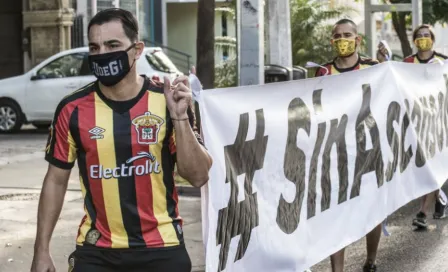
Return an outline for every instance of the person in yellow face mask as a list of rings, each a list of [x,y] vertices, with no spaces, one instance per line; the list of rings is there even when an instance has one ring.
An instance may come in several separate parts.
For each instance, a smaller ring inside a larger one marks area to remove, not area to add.
[[[379,63],[377,60],[361,57],[358,53],[358,49],[361,43],[361,38],[357,32],[357,27],[355,23],[348,19],[341,19],[333,27],[331,43],[337,56],[334,60],[323,65],[316,71],[316,77],[343,73],[362,69],[370,67]],[[375,264],[378,247],[380,241],[382,229],[380,224],[370,231],[366,236],[367,246],[367,258],[363,268],[363,272],[374,272],[378,270]],[[345,248],[331,255],[331,260],[332,272],[344,272],[344,258]]]
[[[404,59],[404,62],[411,63],[426,63],[438,59],[442,61],[448,59],[448,57],[433,50],[433,45],[435,41],[435,36],[429,25],[423,25],[414,30],[413,37],[414,43],[418,50],[417,54],[412,55]],[[441,199],[439,195],[439,190],[424,196],[423,195],[420,210],[413,221],[413,225],[419,228],[427,228],[427,215],[429,212],[429,204],[435,204],[433,218],[438,219],[445,218],[447,215],[448,206]]]
[[[442,61],[448,59],[448,57],[437,52],[433,50],[433,46],[435,41],[435,36],[429,25],[422,25],[414,30],[413,34],[413,38],[414,44],[418,50],[417,53],[407,57],[404,60],[404,62],[411,63],[428,63],[434,59],[438,59]]]
[[[357,26],[352,20],[346,19],[341,19],[333,26],[331,44],[336,55],[336,58],[317,69],[315,76],[332,75],[366,68],[379,63],[378,61],[368,58],[361,57],[358,53],[358,49],[361,43],[361,38],[357,32]]]
[[[433,46],[435,41],[435,36],[430,25],[425,24],[416,28],[413,33],[413,38],[414,44],[418,50],[416,54],[406,57],[403,61],[407,63],[417,63],[424,64],[439,60],[443,61],[448,59],[448,57],[433,50]],[[412,223],[412,225],[424,230],[428,227],[427,222],[427,216],[429,213],[430,205],[435,205],[433,216],[434,219],[441,219],[448,216],[448,205],[439,194],[439,190],[428,194],[422,197],[420,209]],[[378,58],[382,62],[386,60],[387,51],[383,45],[379,45],[377,53]]]
[[[448,57],[433,50],[433,48],[435,41],[435,36],[432,30],[430,25],[425,24],[416,28],[413,33],[413,40],[414,44],[418,51],[417,53],[404,58],[403,62],[410,63],[419,63],[423,64],[438,60],[445,61]],[[381,62],[386,61],[387,50],[385,49],[384,45],[381,44],[378,46],[377,57]]]

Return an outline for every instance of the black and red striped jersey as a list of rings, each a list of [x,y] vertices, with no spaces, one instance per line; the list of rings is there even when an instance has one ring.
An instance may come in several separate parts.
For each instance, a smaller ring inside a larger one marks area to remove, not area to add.
[[[363,69],[377,64],[380,63],[376,60],[359,56],[358,60],[354,66],[347,68],[338,68],[335,62],[335,59],[332,61],[322,65],[323,67],[318,68],[316,71],[315,76],[316,77],[327,75],[333,75],[342,73],[352,71]]]
[[[438,59],[442,61],[448,59],[448,57],[444,55],[434,51],[433,55],[428,59],[427,60],[423,60],[419,58],[418,54],[414,54],[405,58],[403,61],[407,63],[421,63],[419,64],[427,63],[432,60],[434,59]]]
[[[156,83],[145,77],[145,82],[138,96],[131,100],[122,102],[113,101],[107,98],[101,93],[97,81],[64,98],[57,108],[48,140],[45,157],[48,162],[60,168],[71,169],[77,159],[81,187],[84,199],[85,215],[80,224],[77,239],[77,245],[82,246],[87,244],[102,248],[160,248],[183,244],[182,219],[179,215],[178,206],[178,197],[173,177],[176,161],[176,148],[174,127],[167,108],[162,83]],[[191,107],[188,111],[191,126],[196,133],[194,112]],[[198,141],[203,144],[199,134],[195,133]]]

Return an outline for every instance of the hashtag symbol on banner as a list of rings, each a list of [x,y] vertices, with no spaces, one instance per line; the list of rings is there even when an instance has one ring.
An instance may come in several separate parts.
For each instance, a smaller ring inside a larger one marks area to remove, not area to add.
[[[243,258],[249,244],[252,231],[259,223],[259,217],[257,199],[257,194],[252,191],[252,183],[255,172],[263,168],[264,161],[268,139],[264,134],[265,130],[265,123],[263,109],[256,110],[256,129],[255,138],[251,140],[246,140],[249,126],[249,113],[241,114],[240,118],[238,132],[234,144],[230,145],[224,147],[226,174],[226,183],[230,183],[230,196],[228,206],[220,210],[218,215],[217,238],[217,245],[221,245],[219,257],[219,264],[218,271],[222,271],[225,269],[228,257],[230,245],[232,238],[240,235],[238,247],[234,262]],[[244,184],[244,188],[238,188],[237,176],[245,174]],[[238,203],[238,194],[240,189],[244,190],[244,200]]]

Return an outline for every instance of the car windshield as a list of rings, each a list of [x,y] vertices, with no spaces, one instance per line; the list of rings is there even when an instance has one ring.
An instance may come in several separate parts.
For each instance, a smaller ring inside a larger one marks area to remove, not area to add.
[[[150,51],[146,54],[146,58],[151,67],[156,70],[159,71],[167,73],[174,73],[179,72],[177,68],[171,60],[160,50],[152,50],[154,51]]]

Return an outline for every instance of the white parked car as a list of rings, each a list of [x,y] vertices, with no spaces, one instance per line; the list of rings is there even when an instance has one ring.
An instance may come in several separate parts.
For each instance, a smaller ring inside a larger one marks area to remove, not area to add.
[[[67,95],[76,90],[96,80],[89,68],[88,61],[88,47],[82,47],[61,52],[47,59],[23,75],[0,80],[0,132],[11,132],[19,130],[23,124],[27,124],[31,123],[37,127],[48,127],[51,122],[58,103]],[[143,56],[136,62],[138,74],[144,74],[151,78],[156,75],[162,80],[165,75],[169,76],[172,80],[182,74],[168,57],[164,53],[160,47],[146,47]]]

